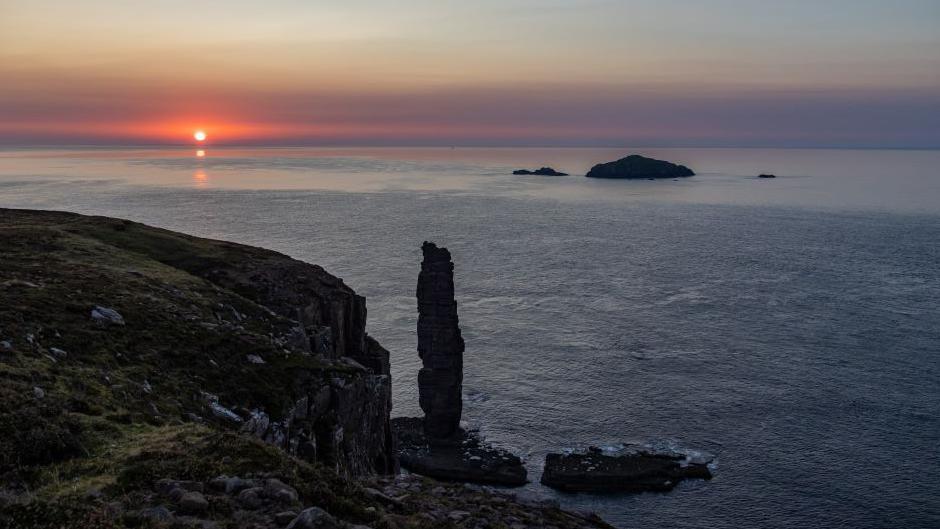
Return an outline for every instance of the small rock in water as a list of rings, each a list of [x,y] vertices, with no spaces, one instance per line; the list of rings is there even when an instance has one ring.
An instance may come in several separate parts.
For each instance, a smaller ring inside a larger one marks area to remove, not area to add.
[[[760,178],[765,179],[776,178],[776,175],[772,174],[761,174],[757,177]]]
[[[110,308],[99,306],[95,306],[91,312],[91,318],[101,325],[113,325],[124,326],[125,322],[123,316],[115,310]]]

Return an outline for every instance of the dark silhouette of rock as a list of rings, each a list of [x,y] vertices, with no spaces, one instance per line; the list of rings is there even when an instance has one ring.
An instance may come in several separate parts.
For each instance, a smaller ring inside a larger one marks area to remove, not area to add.
[[[543,167],[533,171],[522,169],[513,171],[513,175],[528,175],[551,176],[568,176],[568,174],[566,173],[559,172],[550,167]]]
[[[757,177],[759,178],[766,179],[776,178],[776,175],[772,174],[761,174]]]
[[[426,241],[422,246],[423,258],[417,289],[419,315],[418,326],[418,351],[424,365],[418,375],[420,405],[425,414],[424,418],[396,418],[392,423],[396,438],[400,464],[410,471],[437,479],[516,486],[526,484],[526,471],[519,458],[503,450],[495,449],[485,444],[475,433],[462,430],[459,425],[462,411],[462,387],[464,342],[459,329],[456,303],[454,295],[453,265],[449,251]]]
[[[553,453],[547,455],[541,483],[552,488],[569,492],[627,492],[668,491],[675,487],[680,480],[694,478],[710,480],[712,476],[708,466],[713,458],[703,455],[691,455],[670,451],[657,451],[644,448],[617,454],[606,454],[598,448],[592,447],[584,453],[561,454]]]
[[[419,355],[423,364],[418,376],[420,406],[425,413],[424,429],[428,436],[435,439],[446,439],[458,433],[462,409],[462,390],[464,342],[459,329],[453,277],[454,266],[447,248],[439,248],[433,243],[425,242],[422,246],[423,258],[417,286],[417,294],[419,317],[417,327]]]
[[[667,178],[690,177],[696,174],[686,166],[674,164],[666,161],[658,160],[637,155],[631,155],[616,161],[596,165],[587,173],[586,177],[616,179],[652,179]]]

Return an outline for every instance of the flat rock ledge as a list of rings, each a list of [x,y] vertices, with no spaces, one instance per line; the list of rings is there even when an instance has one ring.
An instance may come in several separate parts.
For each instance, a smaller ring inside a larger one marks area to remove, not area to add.
[[[507,451],[491,447],[484,443],[475,432],[468,432],[461,430],[452,438],[445,440],[434,439],[430,441],[424,430],[424,421],[420,418],[394,418],[392,424],[396,437],[400,465],[411,472],[443,481],[462,482],[493,485],[512,486],[521,486],[527,483],[527,472],[520,458]]]
[[[672,450],[655,450],[644,447],[624,447],[616,451],[607,451],[592,446],[587,451],[562,454],[552,452],[546,456],[544,471],[541,480],[542,484],[566,492],[640,492],[655,491],[662,492],[672,490],[682,479],[712,479],[709,465],[714,459],[710,455],[694,452],[684,453]]]

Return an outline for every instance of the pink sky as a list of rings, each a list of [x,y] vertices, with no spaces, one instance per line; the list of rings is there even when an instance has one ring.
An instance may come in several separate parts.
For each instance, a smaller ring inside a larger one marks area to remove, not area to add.
[[[276,2],[130,2],[42,0],[0,0],[0,144],[92,143],[178,143],[190,141],[193,129],[205,128],[214,144],[648,145],[940,147],[940,9],[931,2],[905,0],[886,7],[874,1],[830,2],[824,7],[800,0],[784,5],[718,0],[712,3],[639,1],[631,3],[528,1],[481,2],[472,6],[437,2],[354,1],[343,7],[287,0]]]

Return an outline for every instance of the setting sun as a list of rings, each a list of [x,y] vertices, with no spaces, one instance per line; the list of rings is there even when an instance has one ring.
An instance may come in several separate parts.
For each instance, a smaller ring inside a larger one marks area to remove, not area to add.
[[[194,132],[193,136],[195,140],[200,142],[206,140],[207,136],[205,132],[201,130],[198,130]]]

